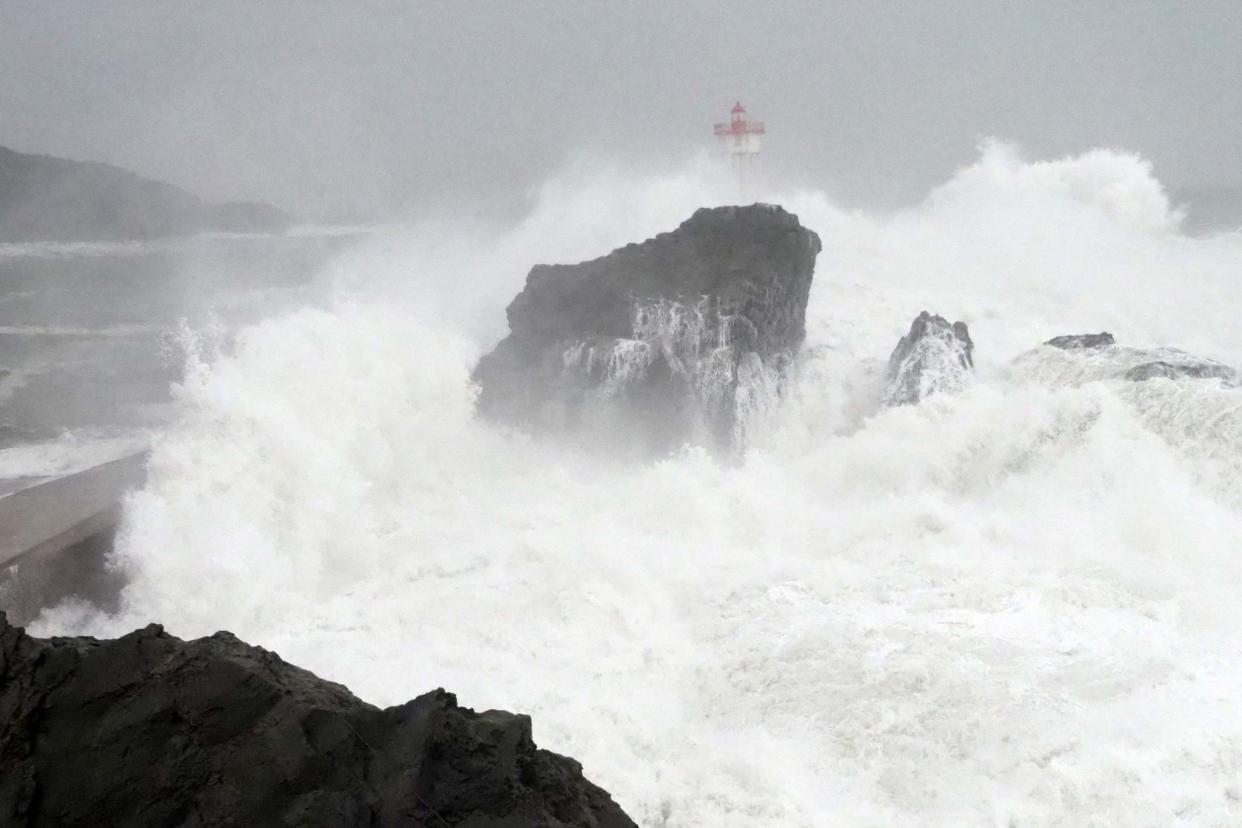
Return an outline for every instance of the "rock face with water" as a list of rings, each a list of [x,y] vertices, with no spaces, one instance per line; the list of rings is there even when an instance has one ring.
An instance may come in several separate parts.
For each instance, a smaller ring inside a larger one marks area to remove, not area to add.
[[[344,687],[321,679],[225,632],[192,641],[180,641],[155,624],[115,640],[29,637],[0,615],[0,825],[61,825],[510,826],[634,826],[607,794],[584,778],[578,762],[534,747],[529,717],[498,711],[478,713],[458,706],[454,696],[440,689],[384,711],[359,701]]]
[[[510,334],[480,362],[473,376],[480,387],[479,410],[488,416],[538,429],[577,432],[658,452],[698,439],[717,446],[737,445],[742,439],[750,416],[775,394],[805,334],[805,311],[820,239],[777,205],[700,209],[674,231],[617,250],[604,257],[574,265],[536,265],[529,273],[525,287],[507,308]]]
[[[959,391],[968,382],[973,366],[973,344],[966,325],[962,322],[950,323],[942,317],[923,311],[913,322],[909,332],[898,343],[890,358],[887,373],[888,384],[883,403],[888,406],[915,404],[931,394]]]

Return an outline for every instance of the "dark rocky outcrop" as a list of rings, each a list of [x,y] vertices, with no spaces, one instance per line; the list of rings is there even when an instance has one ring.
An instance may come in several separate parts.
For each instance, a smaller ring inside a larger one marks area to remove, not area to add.
[[[1176,379],[1188,378],[1193,379],[1220,379],[1230,386],[1238,383],[1239,376],[1236,370],[1226,365],[1210,361],[1192,360],[1177,361],[1155,360],[1137,365],[1126,371],[1124,379],[1139,382],[1155,378]]]
[[[888,384],[883,403],[888,406],[914,404],[932,394],[956,391],[965,385],[973,368],[973,344],[966,325],[959,321],[951,324],[942,317],[923,311],[914,320],[909,331],[898,343],[889,360],[887,372]]]
[[[288,215],[269,205],[246,203],[213,204],[170,184],[151,180],[106,164],[19,153],[0,146],[0,242],[51,241],[141,240],[191,234],[204,231],[267,232],[282,230],[291,222]]]
[[[760,205],[701,209],[675,230],[577,265],[535,265],[522,291],[507,308],[510,333],[475,369],[481,414],[539,429],[584,431],[598,435],[622,432],[621,442],[660,452],[690,438],[718,446],[738,445],[748,415],[774,387],[804,339],[806,305],[820,239],[780,206]]]
[[[1096,349],[1114,345],[1114,338],[1111,333],[1102,332],[1097,334],[1083,334],[1056,336],[1043,344],[1065,350]]]
[[[154,625],[114,640],[29,637],[0,615],[0,825],[251,826],[634,826],[606,793],[583,778],[578,762],[534,747],[529,717],[499,711],[475,712],[458,706],[453,695],[439,689],[384,711],[357,700],[345,687],[323,680],[227,633],[183,642]]]

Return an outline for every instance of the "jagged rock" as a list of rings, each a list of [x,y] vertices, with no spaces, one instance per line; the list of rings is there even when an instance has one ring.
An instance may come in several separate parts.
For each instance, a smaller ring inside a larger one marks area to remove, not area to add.
[[[192,641],[177,640],[156,624],[114,640],[29,637],[0,614],[0,825],[248,826],[634,826],[606,793],[583,778],[578,762],[534,747],[529,717],[498,711],[478,713],[457,706],[454,695],[440,689],[383,711],[357,700],[345,687],[323,680],[225,632]]]
[[[1043,344],[1065,350],[1096,349],[1114,345],[1114,338],[1111,333],[1103,332],[1096,334],[1085,334],[1057,336]]]
[[[1138,382],[1156,378],[1179,379],[1183,378],[1204,379],[1219,379],[1230,385],[1238,384],[1238,372],[1229,366],[1209,361],[1183,361],[1173,362],[1162,360],[1156,360],[1134,366],[1124,373],[1125,379]]]
[[[700,209],[676,230],[577,265],[535,265],[524,288],[507,308],[510,334],[477,365],[474,377],[480,388],[478,407],[483,415],[539,429],[581,431],[595,435],[622,432],[621,440],[658,452],[690,439],[714,445],[738,445],[749,412],[774,390],[805,335],[805,310],[820,240],[795,217],[776,205]]]
[[[909,333],[900,340],[889,360],[887,373],[888,385],[884,398],[885,406],[913,404],[932,394],[956,391],[965,385],[973,368],[973,344],[966,325],[960,321],[951,324],[942,317],[923,311],[912,323]]]

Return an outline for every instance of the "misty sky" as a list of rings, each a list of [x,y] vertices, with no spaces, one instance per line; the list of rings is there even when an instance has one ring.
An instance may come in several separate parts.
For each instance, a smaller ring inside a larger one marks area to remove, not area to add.
[[[972,157],[981,136],[1011,138],[1033,156],[1057,155],[1103,145],[1138,150],[1153,160],[1163,181],[1178,188],[1242,184],[1242,2],[998,2],[776,2],[769,0],[706,2],[327,2],[97,3],[0,0],[0,143],[21,150],[107,161],[217,197],[267,199],[307,215],[516,204],[531,187],[581,152],[647,168],[671,168],[711,142],[711,124],[739,97],[769,126],[765,163],[773,177],[821,186],[845,203],[868,205],[912,200]]]

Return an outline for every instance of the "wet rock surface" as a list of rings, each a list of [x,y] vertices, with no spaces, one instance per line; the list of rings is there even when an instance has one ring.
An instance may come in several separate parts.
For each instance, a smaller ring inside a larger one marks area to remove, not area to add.
[[[1127,380],[1140,382],[1156,378],[1173,379],[1220,379],[1230,386],[1238,383],[1238,372],[1229,366],[1212,361],[1187,359],[1179,361],[1156,360],[1139,364],[1127,370],[1124,376]]]
[[[541,430],[578,430],[596,437],[610,434],[630,445],[658,453],[688,440],[729,447],[743,440],[748,416],[775,391],[805,335],[805,310],[820,240],[793,215],[774,205],[701,209],[675,230],[576,265],[535,265],[523,290],[507,308],[510,335],[478,363],[474,377],[480,388],[479,409],[484,415]]]
[[[0,825],[250,826],[634,826],[606,792],[587,781],[576,761],[535,747],[529,717],[498,711],[476,712],[458,706],[453,695],[440,689],[382,711],[355,698],[345,687],[323,680],[225,632],[192,641],[177,640],[156,624],[114,640],[29,637],[0,614]]]
[[[968,382],[973,366],[973,344],[966,325],[962,322],[950,323],[942,317],[923,310],[912,323],[910,330],[898,343],[890,358],[887,371],[888,384],[884,398],[885,406],[914,404],[931,395],[960,390]]]
[[[1075,383],[1104,380],[1126,380],[1132,382],[1143,382],[1160,379],[1178,381],[1215,381],[1227,388],[1242,386],[1242,373],[1230,365],[1167,346],[1139,347],[1117,344],[1110,333],[1059,336],[1042,344],[1055,349],[1038,348],[1016,358],[1015,363],[1021,372],[1063,377]]]
[[[1116,344],[1113,335],[1107,332],[1103,332],[1096,334],[1081,334],[1056,336],[1043,344],[1066,350],[1095,349],[1110,346]]]

